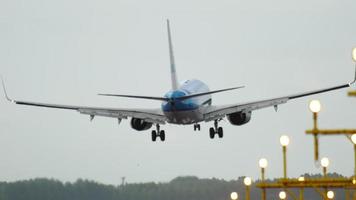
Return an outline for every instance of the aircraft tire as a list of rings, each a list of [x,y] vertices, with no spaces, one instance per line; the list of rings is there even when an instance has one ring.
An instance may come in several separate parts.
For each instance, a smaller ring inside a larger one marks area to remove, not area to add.
[[[159,138],[160,136],[161,141],[165,141],[165,132],[166,131],[162,130],[160,132]]]
[[[155,142],[157,137],[157,134],[155,130],[152,130],[151,137],[152,141]]]
[[[215,133],[215,132],[214,128],[210,128],[209,130],[209,134],[211,139],[214,139]]]
[[[219,138],[223,138],[223,128],[221,127],[219,127],[217,133],[218,131],[218,134]]]

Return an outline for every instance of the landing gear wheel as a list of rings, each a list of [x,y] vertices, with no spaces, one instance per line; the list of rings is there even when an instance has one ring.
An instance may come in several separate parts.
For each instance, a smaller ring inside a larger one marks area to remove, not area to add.
[[[217,131],[217,133],[220,139],[221,138],[223,137],[223,128],[221,127],[219,127]]]
[[[152,140],[154,143],[157,139],[158,136],[161,140],[161,141],[165,141],[165,132],[164,130],[160,130],[160,125],[158,124],[156,124],[156,130],[152,130],[152,135],[151,133]]]
[[[214,139],[215,133],[215,132],[214,128],[210,128],[209,130],[209,134],[211,139]]]
[[[152,141],[155,142],[157,137],[157,132],[154,130],[152,130],[151,137]]]
[[[163,130],[161,130],[159,136],[161,140],[161,141],[165,141],[165,131]]]
[[[214,121],[214,127],[211,127],[209,130],[209,134],[211,139],[213,139],[216,133],[220,139],[221,138],[223,137],[223,128],[218,126],[218,122],[222,119],[217,119],[215,120]]]
[[[200,124],[194,124],[194,131],[198,130],[199,132],[201,128],[200,129]]]

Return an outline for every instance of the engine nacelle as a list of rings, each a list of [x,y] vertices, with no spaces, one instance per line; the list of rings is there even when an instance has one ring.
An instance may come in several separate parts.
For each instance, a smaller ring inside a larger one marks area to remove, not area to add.
[[[238,112],[227,115],[227,117],[229,121],[231,124],[239,126],[245,124],[249,122],[251,118],[251,111],[247,112]]]
[[[130,123],[132,128],[138,131],[141,131],[146,130],[151,128],[153,124],[149,122],[147,122],[141,119],[136,118],[132,118]]]

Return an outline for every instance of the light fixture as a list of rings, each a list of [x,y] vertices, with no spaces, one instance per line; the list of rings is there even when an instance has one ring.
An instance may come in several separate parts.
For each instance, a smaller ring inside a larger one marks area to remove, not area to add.
[[[356,144],[356,134],[353,134],[351,137],[351,141],[355,144]]]
[[[282,200],[286,199],[287,196],[285,191],[281,191],[279,194],[279,198]]]
[[[232,200],[237,200],[238,198],[238,193],[236,192],[232,192],[230,196]]]
[[[262,168],[266,168],[268,166],[268,162],[266,158],[261,158],[259,161],[259,167]]]
[[[329,199],[333,199],[335,195],[333,191],[329,190],[327,193],[327,198]]]
[[[245,177],[244,179],[244,183],[246,186],[250,186],[252,183],[252,179],[249,177]]]
[[[355,63],[356,61],[356,48],[353,48],[352,53],[352,58]]]
[[[286,135],[282,135],[280,138],[280,144],[285,147],[289,145],[290,140],[288,136]]]
[[[321,166],[325,168],[327,168],[329,166],[330,162],[328,158],[327,157],[323,157],[321,160]]]
[[[303,176],[300,176],[298,179],[298,181],[302,182],[306,180],[305,179]]]
[[[311,100],[309,104],[309,108],[313,113],[317,113],[321,111],[321,104],[319,100],[313,100],[312,101]]]

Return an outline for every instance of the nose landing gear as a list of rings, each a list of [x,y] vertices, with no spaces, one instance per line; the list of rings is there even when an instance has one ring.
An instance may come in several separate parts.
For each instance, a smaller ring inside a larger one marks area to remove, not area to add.
[[[201,124],[196,124],[198,123],[194,124],[194,131],[198,130],[199,132],[201,128],[200,125]]]
[[[209,130],[209,135],[211,139],[214,139],[215,135],[216,134],[217,134],[219,138],[223,138],[223,128],[218,126],[218,121],[220,120],[215,120],[214,123],[214,127],[211,127]]]
[[[158,124],[156,124],[156,130],[152,130],[151,137],[152,141],[155,142],[158,136],[161,140],[161,141],[165,141],[165,132],[164,130],[160,130],[160,125]]]

